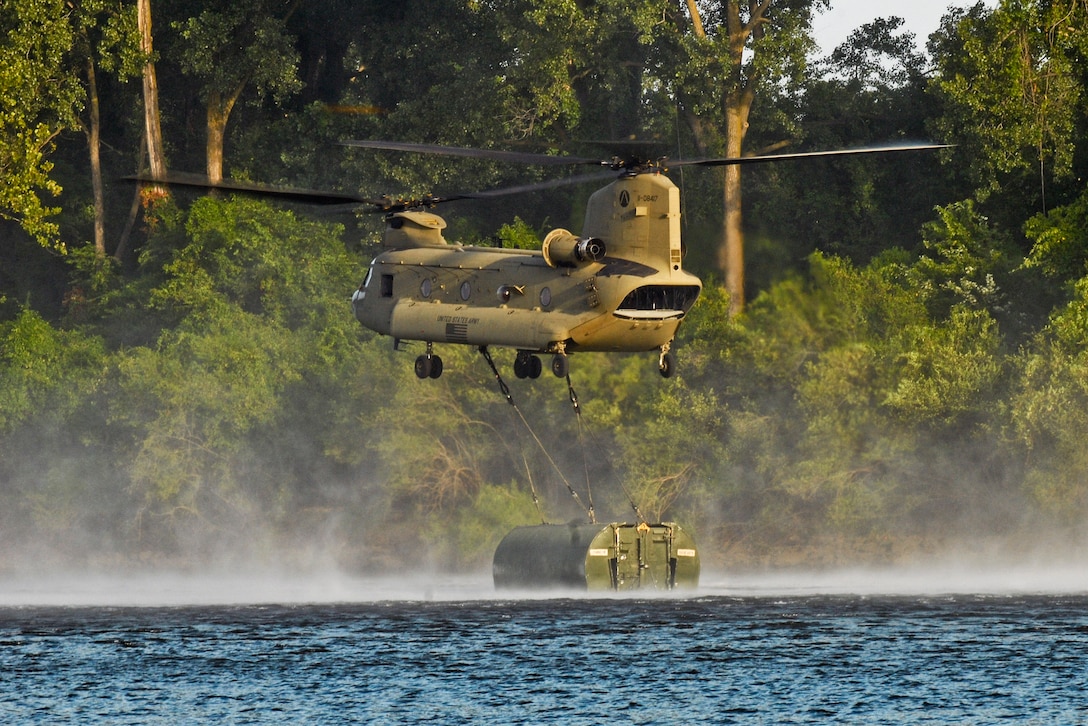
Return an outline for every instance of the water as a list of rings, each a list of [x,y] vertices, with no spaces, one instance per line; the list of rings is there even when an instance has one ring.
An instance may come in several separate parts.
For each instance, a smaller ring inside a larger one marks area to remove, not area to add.
[[[116,583],[56,585],[52,590],[6,583],[0,605],[0,722],[148,724],[160,723],[616,724],[911,723],[1082,723],[1088,721],[1088,595],[1016,591],[963,594],[850,593],[832,581],[791,589],[752,581],[732,590],[714,585],[682,598],[514,597],[488,589],[486,581],[349,583],[309,582],[281,588],[279,604],[226,604],[243,589],[259,600],[276,593],[253,590],[254,582],[221,580],[199,589],[183,581],[155,579],[118,591]]]

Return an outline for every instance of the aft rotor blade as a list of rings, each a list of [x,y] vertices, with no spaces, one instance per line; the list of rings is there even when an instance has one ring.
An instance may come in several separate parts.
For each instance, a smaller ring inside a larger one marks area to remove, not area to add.
[[[355,204],[382,205],[384,200],[369,199],[358,195],[300,188],[284,187],[231,180],[214,181],[203,175],[180,172],[172,172],[163,177],[155,177],[139,175],[127,177],[124,179],[143,183],[182,186],[277,198],[320,205],[336,205]]]
[[[666,161],[666,166],[672,167],[698,165],[703,166],[718,166],[741,165],[812,158],[884,153],[949,148],[955,145],[945,144],[903,144],[899,145],[887,145],[823,151],[802,152],[756,156]]]
[[[357,140],[340,141],[341,145],[363,148],[467,157],[526,164],[545,165],[602,165],[601,160],[582,157],[562,156],[535,153],[515,152],[491,149],[482,149],[404,142]]]

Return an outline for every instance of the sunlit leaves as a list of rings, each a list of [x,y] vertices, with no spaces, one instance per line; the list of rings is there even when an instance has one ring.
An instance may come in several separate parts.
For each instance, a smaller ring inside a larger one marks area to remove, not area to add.
[[[101,382],[105,372],[104,350],[100,340],[75,332],[56,329],[32,310],[24,308],[17,318],[0,326],[0,433],[8,431],[32,417],[63,418],[84,402],[85,397],[92,393]]]
[[[194,205],[186,220],[190,243],[177,250],[165,266],[165,281],[152,292],[152,300],[178,318],[176,327],[162,332],[154,349],[141,347],[124,353],[118,363],[118,390],[111,413],[115,424],[132,432],[134,450],[129,471],[134,487],[146,497],[148,512],[176,522],[204,522],[217,527],[229,520],[243,524],[266,517],[281,489],[289,484],[294,472],[265,439],[289,426],[293,406],[308,418],[307,392],[295,390],[308,377],[318,386],[329,375],[328,368],[350,354],[339,321],[351,322],[347,299],[355,263],[344,253],[335,227],[297,220],[293,215],[250,200],[223,201],[206,199]]]
[[[65,249],[58,239],[58,226],[48,218],[60,210],[48,206],[42,196],[59,196],[60,187],[50,174],[52,167],[47,155],[53,139],[62,130],[75,127],[82,94],[77,77],[60,71],[73,44],[73,30],[68,21],[65,3],[60,0],[18,0],[5,3],[0,18],[0,136],[4,141],[0,146],[0,218],[17,221],[43,245],[61,251]]]
[[[634,417],[630,411],[616,433],[622,452],[623,481],[632,501],[650,521],[661,521],[669,516],[677,516],[672,506],[694,485],[704,483],[715,474],[716,464],[722,457],[722,443],[720,438],[724,408],[713,392],[693,390],[684,385],[682,381],[660,386],[639,404],[640,411]]]
[[[971,175],[982,197],[999,190],[1001,177],[1012,172],[1038,177],[1041,171],[1058,178],[1071,172],[1083,80],[1076,68],[1078,52],[1071,41],[1082,33],[1086,15],[1082,3],[1041,4],[1031,0],[1005,0],[992,12],[981,3],[968,10],[953,11],[945,19],[942,29],[931,41],[930,49],[939,65],[930,87],[944,101],[945,111],[936,124],[945,140],[961,143],[968,151]]]
[[[1025,226],[1025,232],[1034,245],[1024,261],[1025,267],[1039,268],[1049,277],[1065,281],[1076,279],[1088,271],[1088,192],[1084,192],[1075,202],[1029,219]]]
[[[205,83],[205,93],[217,93],[227,97],[236,96],[240,87],[252,84],[261,96],[269,96],[279,102],[302,86],[296,74],[298,53],[285,29],[283,20],[270,12],[269,3],[258,0],[227,3],[216,9],[205,9],[200,14],[174,25],[184,41],[184,53],[179,56],[184,70],[200,78]]]
[[[911,423],[938,425],[953,423],[960,417],[984,410],[987,401],[991,401],[994,387],[1002,371],[1000,348],[1002,340],[994,320],[986,311],[958,307],[952,310],[949,319],[937,324],[911,326],[903,330],[896,341],[902,352],[897,362],[896,383],[882,403]]]
[[[1084,472],[1088,469],[1088,449],[1084,444],[1084,432],[1088,430],[1088,278],[1082,278],[1076,285],[1074,300],[1054,313],[1047,328],[1040,333],[1032,349],[1023,356],[1022,378],[1013,403],[1013,418],[1017,433],[1028,449],[1032,464],[1027,474],[1026,485],[1044,507],[1067,521],[1076,521],[1088,511],[1088,488]]]
[[[974,203],[969,200],[936,209],[940,220],[926,224],[923,233],[925,250],[908,275],[909,279],[924,295],[931,309],[938,315],[946,315],[953,305],[964,305],[971,308],[997,310],[1004,301],[998,281],[1007,275],[1017,257],[1008,235],[995,227],[976,210]]]

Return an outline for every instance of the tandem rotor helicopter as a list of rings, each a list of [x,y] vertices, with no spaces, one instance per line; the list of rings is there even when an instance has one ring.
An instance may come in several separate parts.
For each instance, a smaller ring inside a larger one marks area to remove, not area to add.
[[[384,141],[343,141],[344,145],[371,149],[439,154],[541,165],[587,165],[607,168],[606,172],[475,193],[405,199],[377,198],[231,181],[214,182],[194,174],[170,174],[165,178],[134,177],[136,181],[218,189],[325,205],[364,204],[386,217],[380,253],[373,259],[364,280],[351,299],[354,315],[365,327],[393,338],[395,349],[408,340],[426,343],[426,351],[415,359],[415,374],[421,379],[440,377],[444,366],[434,344],[468,344],[482,349],[494,346],[515,348],[514,374],[519,378],[536,379],[544,371],[541,356],[550,356],[549,366],[555,377],[568,377],[569,355],[576,352],[658,352],[658,372],[667,379],[677,370],[672,345],[680,324],[701,293],[701,279],[682,268],[680,190],[664,173],[672,167],[737,165],[808,158],[945,148],[938,144],[908,144],[757,156],[667,161],[630,155],[599,159]],[[613,180],[590,196],[580,234],[557,228],[546,235],[539,251],[456,244],[444,239],[445,220],[428,210],[447,201],[496,197],[609,178]]]

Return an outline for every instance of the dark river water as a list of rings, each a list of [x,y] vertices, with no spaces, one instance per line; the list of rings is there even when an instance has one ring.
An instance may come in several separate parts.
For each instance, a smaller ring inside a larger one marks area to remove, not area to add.
[[[283,590],[283,604],[228,604],[235,591],[225,583],[201,595],[182,583],[162,581],[122,597],[112,585],[43,591],[7,582],[0,603],[0,723],[158,724],[199,723],[570,724],[992,723],[1065,724],[1088,723],[1088,595],[1075,593],[871,594],[748,587],[735,592],[713,586],[679,598],[509,596],[492,591],[466,598],[470,587],[396,591],[388,581],[366,598],[357,590],[322,594],[340,602],[307,602],[303,590]]]

